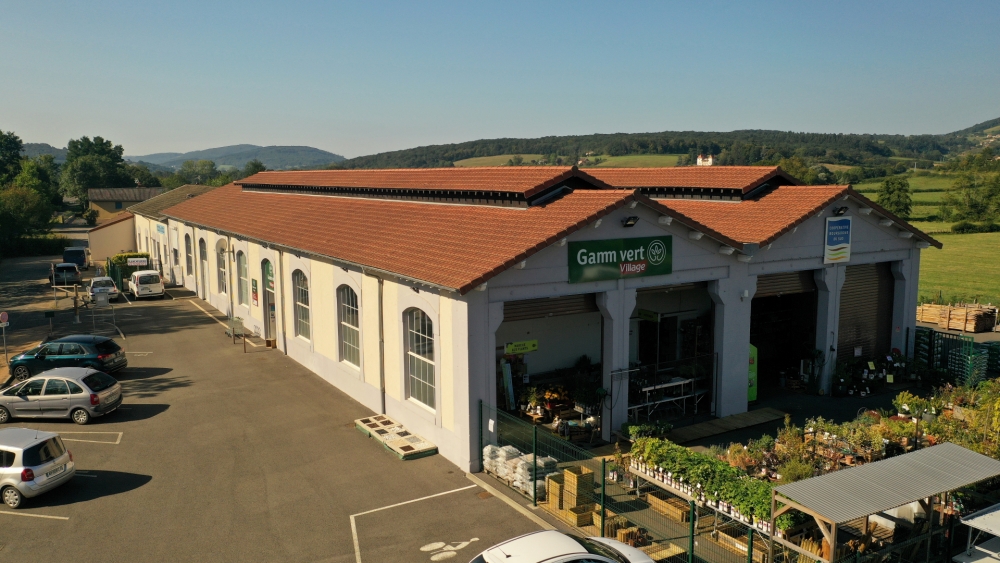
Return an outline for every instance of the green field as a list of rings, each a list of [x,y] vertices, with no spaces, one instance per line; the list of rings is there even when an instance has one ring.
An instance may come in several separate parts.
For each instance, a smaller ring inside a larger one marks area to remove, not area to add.
[[[912,192],[930,192],[947,190],[951,187],[955,180],[954,175],[944,174],[931,174],[924,176],[911,176],[907,178]],[[864,193],[875,192],[881,184],[882,179],[873,179],[869,182],[858,184],[854,186],[858,191]]]
[[[506,165],[511,158],[516,155],[496,155],[498,156],[479,157],[466,159],[454,162],[454,166],[459,167],[476,167],[499,166]],[[529,164],[531,160],[537,160],[542,159],[545,155],[535,154],[522,154],[523,164]]]
[[[957,235],[945,234],[934,237],[943,242],[944,248],[940,250],[932,247],[921,251],[919,291],[922,301],[936,300],[940,290],[945,303],[977,300],[984,303],[1000,303],[1000,286],[997,282],[1000,277],[1000,262],[996,258],[997,249],[1000,248],[1000,233],[982,233],[978,234]]]
[[[669,167],[676,166],[679,158],[685,155],[673,154],[637,154],[635,155],[613,156],[602,156],[598,158],[605,159],[596,167]]]

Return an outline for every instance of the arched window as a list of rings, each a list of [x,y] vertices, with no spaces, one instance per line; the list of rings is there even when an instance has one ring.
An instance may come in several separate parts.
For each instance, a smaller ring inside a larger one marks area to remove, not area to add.
[[[192,246],[191,236],[189,234],[185,234],[185,242],[186,264],[186,271],[188,275],[193,275],[193,271],[194,267],[193,265]]]
[[[217,273],[218,293],[227,293],[227,252],[224,244],[220,244],[217,249]]]
[[[295,270],[292,275],[292,283],[294,295],[294,316],[295,332],[296,336],[301,336],[309,340],[311,334],[310,329],[309,296],[308,281],[304,273],[300,270]]]
[[[338,312],[340,331],[339,335],[340,345],[340,359],[360,368],[360,356],[359,311],[357,295],[353,289],[347,285],[343,285],[337,290]]]
[[[238,303],[242,305],[248,305],[249,301],[249,296],[248,268],[246,256],[242,251],[239,251],[236,258],[238,282]]]
[[[430,317],[418,309],[409,309],[404,314],[404,328],[406,336],[407,370],[407,390],[408,396],[433,409],[436,408],[435,392],[436,388],[434,358],[433,325]]]

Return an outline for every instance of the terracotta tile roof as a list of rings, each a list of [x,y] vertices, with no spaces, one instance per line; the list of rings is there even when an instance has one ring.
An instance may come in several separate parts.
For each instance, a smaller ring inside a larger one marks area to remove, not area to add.
[[[941,243],[887,211],[846,185],[827,185],[823,186],[781,186],[761,197],[737,202],[687,199],[661,199],[655,201],[693,221],[710,227],[722,235],[744,244],[768,244],[846,194],[874,209],[881,215],[891,218],[898,227],[908,230],[929,243],[940,248]]]
[[[445,191],[470,191],[518,193],[528,197],[571,177],[580,175],[574,167],[493,167],[414,169],[372,169],[304,171],[264,171],[235,183],[244,186],[293,186],[355,188],[377,188]]]
[[[664,187],[687,188],[720,188],[739,189],[746,192],[775,177],[779,177],[783,184],[798,184],[799,182],[776,167],[746,166],[696,166],[690,167],[639,168],[588,168],[584,170],[586,174],[617,188],[641,188]]]
[[[108,220],[92,228],[87,231],[88,233],[93,232],[129,219],[133,218],[133,214],[127,211],[116,214]]]
[[[164,210],[164,214],[175,219],[301,250],[400,275],[464,293],[561,238],[640,196],[629,190],[577,190],[547,204],[526,208],[468,205],[447,205],[395,200],[242,191],[237,185],[228,185]]]
[[[210,186],[194,184],[187,184],[179,187],[137,204],[128,207],[128,210],[136,214],[157,219],[163,219],[161,211],[185,200],[215,189],[215,186]]]

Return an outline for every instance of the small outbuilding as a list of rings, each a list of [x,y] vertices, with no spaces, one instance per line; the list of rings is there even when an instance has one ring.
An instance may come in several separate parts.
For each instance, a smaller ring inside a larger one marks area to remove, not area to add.
[[[88,190],[89,209],[96,210],[98,214],[97,220],[100,222],[126,210],[129,206],[157,196],[165,192],[165,188],[125,187],[123,188],[94,188]]]

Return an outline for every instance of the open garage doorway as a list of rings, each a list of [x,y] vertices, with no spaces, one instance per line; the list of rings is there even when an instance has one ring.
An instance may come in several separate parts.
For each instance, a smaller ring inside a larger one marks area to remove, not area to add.
[[[816,384],[808,374],[810,369],[803,369],[814,356],[817,307],[817,292],[812,270],[758,276],[757,291],[751,303],[751,321],[750,342],[757,350],[757,400],[772,397],[784,393],[805,391]],[[748,400],[755,400],[752,389]]]

